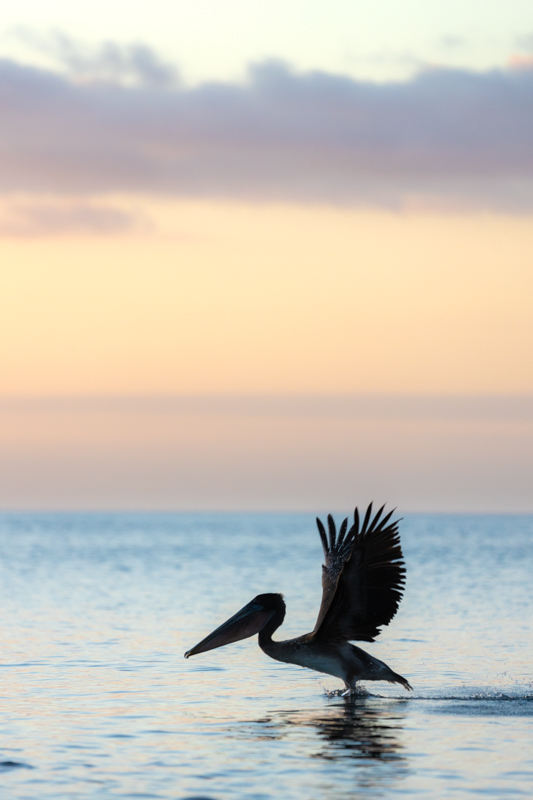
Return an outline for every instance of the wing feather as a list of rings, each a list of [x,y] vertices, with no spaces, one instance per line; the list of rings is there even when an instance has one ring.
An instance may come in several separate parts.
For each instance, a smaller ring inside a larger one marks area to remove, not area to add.
[[[325,563],[322,576],[323,592],[322,602],[313,636],[318,639],[345,641],[350,640],[374,641],[381,627],[389,623],[396,613],[404,589],[405,569],[398,530],[398,521],[389,522],[394,510],[382,517],[384,506],[372,517],[372,504],[369,504],[361,526],[358,508],[354,513],[354,523],[347,532],[343,522],[335,541],[335,525],[332,518],[328,517],[329,536],[329,548],[322,522],[317,521],[325,552]]]
[[[317,517],[316,521],[322,543],[325,559],[325,564],[322,568],[322,579],[323,595],[315,630],[322,621],[333,599],[337,585],[338,579],[346,560],[350,554],[353,542],[353,536],[350,531],[347,534],[348,522],[346,518],[341,525],[336,543],[331,534],[335,524],[332,517],[328,514],[328,526],[330,534],[329,542],[322,521]]]
[[[329,539],[330,551],[333,552],[336,546],[336,526],[333,518],[330,513],[327,518],[328,525]]]
[[[367,532],[367,527],[371,516],[373,503],[371,502],[369,505],[367,510],[365,516],[361,532],[363,534]]]
[[[325,558],[327,558],[329,551],[328,543],[326,534],[325,529],[321,520],[317,518],[316,520],[319,533],[321,540]]]
[[[337,545],[339,548],[342,546],[347,530],[348,522],[348,518],[345,518],[342,523],[340,527],[338,536]]]
[[[375,515],[370,526],[368,530],[368,534],[375,530],[377,526],[382,513],[384,509],[384,506],[382,506]]]

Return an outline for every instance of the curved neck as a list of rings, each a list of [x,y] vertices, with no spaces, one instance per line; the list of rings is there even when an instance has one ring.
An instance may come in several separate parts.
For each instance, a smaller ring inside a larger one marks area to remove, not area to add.
[[[276,609],[276,610],[271,618],[267,623],[259,632],[258,641],[259,645],[264,651],[269,648],[269,646],[272,642],[272,635],[282,623],[285,615],[284,610],[283,611]]]

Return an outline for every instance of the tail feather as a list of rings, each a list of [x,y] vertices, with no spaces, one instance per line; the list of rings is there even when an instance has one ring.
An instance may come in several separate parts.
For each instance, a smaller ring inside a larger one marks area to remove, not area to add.
[[[392,673],[392,677],[388,681],[388,682],[401,684],[407,691],[413,691],[412,687],[406,679],[396,673]]]

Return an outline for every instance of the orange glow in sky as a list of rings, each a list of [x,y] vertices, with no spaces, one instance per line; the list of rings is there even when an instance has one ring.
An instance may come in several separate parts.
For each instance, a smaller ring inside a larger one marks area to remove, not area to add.
[[[533,229],[530,217],[481,214],[394,213],[330,207],[140,200],[135,205],[153,220],[154,230],[113,236],[53,235],[46,237],[4,237],[0,242],[0,395],[250,393],[519,393],[533,392],[533,327],[531,320]]]
[[[0,508],[143,508],[254,509],[349,508],[379,497],[410,510],[533,511],[531,485],[533,474],[533,122],[530,12],[522,2],[442,4],[435,0],[375,3],[340,0],[310,4],[270,2],[186,5],[163,0],[118,11],[97,0],[86,11],[60,0],[53,10],[34,0],[13,7],[0,47]]]

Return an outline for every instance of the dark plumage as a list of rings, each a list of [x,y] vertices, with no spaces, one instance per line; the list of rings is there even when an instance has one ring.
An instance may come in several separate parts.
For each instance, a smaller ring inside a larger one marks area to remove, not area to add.
[[[347,518],[341,525],[337,539],[334,519],[328,514],[329,542],[321,520],[316,519],[323,546],[326,564],[323,568],[323,598],[314,632],[316,636],[336,637],[340,640],[355,640],[372,642],[380,632],[379,628],[389,623],[396,613],[402,595],[405,576],[405,570],[398,530],[398,520],[387,525],[394,511],[390,512],[379,522],[385,506],[379,509],[371,523],[372,502],[360,527],[358,508],[354,514],[354,523],[347,533]]]
[[[361,526],[357,507],[354,514],[354,522],[348,531],[348,519],[343,520],[338,532],[331,514],[327,517],[328,531],[318,518],[317,523],[325,557],[322,573],[323,596],[316,624],[313,631],[295,639],[279,642],[272,640],[272,634],[282,624],[285,614],[285,602],[280,594],[261,594],[184,655],[188,657],[259,633],[259,644],[265,653],[277,660],[297,664],[341,678],[344,682],[348,693],[354,691],[357,680],[382,680],[399,683],[407,689],[412,689],[406,679],[391,670],[387,665],[350,643],[351,640],[372,642],[395,615],[403,592],[405,577],[405,569],[398,531],[398,521],[389,522],[393,511],[382,517],[384,506],[373,517],[370,503]]]

